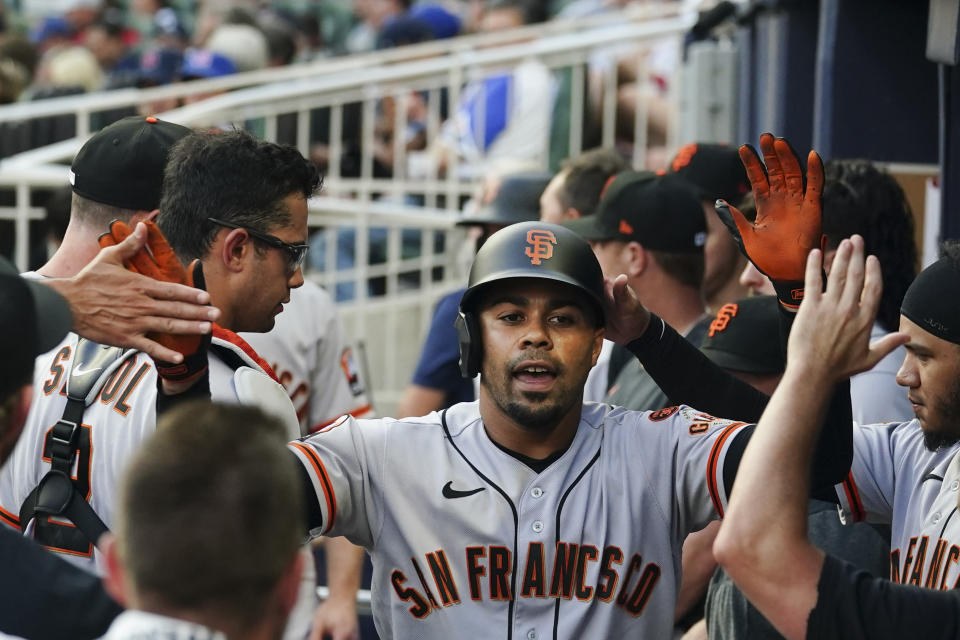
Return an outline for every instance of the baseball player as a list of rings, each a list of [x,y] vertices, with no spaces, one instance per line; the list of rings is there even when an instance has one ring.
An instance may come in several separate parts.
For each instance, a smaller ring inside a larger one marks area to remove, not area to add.
[[[459,402],[473,401],[476,397],[474,381],[460,377],[458,365],[458,343],[454,322],[464,289],[458,289],[438,299],[412,379],[398,405],[396,414],[402,417],[423,415]],[[549,174],[520,171],[502,175],[490,173],[476,209],[467,212],[456,224],[465,227],[477,237],[467,239],[471,249],[480,247],[491,234],[511,224],[537,219],[539,212],[539,199],[549,180]]]
[[[943,258],[921,272],[907,290],[901,308],[900,331],[909,335],[904,359],[896,380],[905,387],[917,418],[908,422],[863,426],[854,429],[854,456],[848,480],[836,490],[846,522],[866,521],[890,524],[892,528],[890,563],[891,581],[945,590],[960,587],[960,516],[957,511],[957,498],[960,485],[960,320],[955,295],[960,289],[960,245],[949,245]]]
[[[836,375],[868,368],[906,336],[894,333],[869,346],[871,324],[879,302],[880,269],[876,260],[863,261],[863,239],[856,236],[840,244],[825,292],[820,294],[821,252],[812,251],[807,270],[806,289],[809,293],[802,303],[790,340],[787,370],[782,383],[774,395],[745,454],[734,494],[714,550],[718,558],[748,595],[786,637],[792,639],[870,638],[875,639],[916,637],[954,639],[960,632],[960,592],[941,592],[893,584],[870,575],[815,548],[807,538],[806,490],[812,446],[829,383]]]
[[[715,418],[684,405],[655,412],[638,412],[582,401],[584,383],[605,335],[629,345],[647,329],[637,314],[641,305],[622,277],[606,284],[590,246],[568,229],[538,221],[515,224],[492,235],[476,256],[460,307],[461,369],[466,376],[482,372],[479,400],[419,418],[358,421],[348,416],[289,447],[301,463],[308,490],[309,525],[313,534],[344,535],[370,552],[374,563],[374,619],[382,638],[440,638],[457,637],[552,638],[666,637],[671,633],[682,542],[686,534],[723,515],[739,454],[752,428],[747,424]],[[843,466],[821,478],[842,478]]]
[[[22,528],[44,545],[89,570],[97,570],[94,544],[113,521],[118,475],[129,456],[156,425],[156,414],[164,409],[170,387],[185,385],[209,389],[212,398],[267,406],[285,415],[292,434],[300,434],[295,415],[282,387],[266,375],[270,368],[230,331],[216,327],[208,357],[205,341],[187,342],[179,336],[165,343],[185,352],[185,360],[178,364],[155,361],[139,352],[115,349],[71,337],[40,360],[33,381],[35,400],[19,446],[0,473],[0,513],[5,524]],[[221,310],[223,324],[233,328],[268,329],[290,289],[302,282],[299,264],[285,247],[306,238],[306,199],[320,181],[315,170],[298,153],[258,142],[242,132],[191,135],[188,129],[153,119],[131,118],[106,128],[86,143],[73,165],[77,223],[60,250],[71,253],[96,244],[99,228],[94,222],[106,213],[115,217],[117,209],[156,210],[140,188],[153,169],[159,197],[159,175],[172,139],[181,142],[170,155],[160,224],[169,229],[180,228],[194,240],[208,241],[207,250],[199,253],[212,302]],[[154,268],[160,276],[177,274],[183,283],[202,272],[197,268],[187,274],[152,225],[150,251],[131,261],[143,273]],[[210,188],[211,177],[196,176],[199,162],[234,184],[220,184],[219,198],[239,200],[247,209],[193,192]],[[190,218],[199,206],[205,216],[222,210],[223,224],[208,224],[202,236]],[[257,230],[238,213],[251,211],[260,217],[267,210],[274,216],[260,222],[271,234]],[[65,509],[56,509],[49,494],[50,487],[65,490],[70,498]],[[256,304],[234,300],[245,284],[261,292]],[[110,225],[112,241],[122,240],[124,224]],[[236,167],[258,176],[259,184]],[[239,228],[223,226],[234,219]],[[64,488],[64,477],[73,478]]]
[[[909,335],[904,360],[896,377],[912,403],[916,418],[908,422],[857,426],[851,432],[844,427],[844,438],[852,438],[853,458],[848,477],[835,491],[845,522],[864,521],[891,525],[890,579],[902,583],[941,589],[960,587],[960,519],[957,515],[957,493],[960,486],[960,387],[960,336],[955,294],[960,288],[960,247],[947,245],[944,257],[921,273],[908,288],[901,307],[900,331]],[[745,145],[740,152],[757,196],[757,222],[749,223],[734,209],[719,201],[717,209],[754,265],[772,280],[782,307],[796,307],[804,292],[797,268],[810,248],[819,246],[819,198],[805,196],[799,164],[788,144],[765,133],[759,141],[766,164],[766,174],[757,154]],[[756,410],[756,396],[733,392],[721,394],[700,391],[705,386],[712,389],[723,383],[715,379],[689,373],[699,362],[664,343],[673,341],[669,331],[664,331],[667,340],[654,347],[635,350],[662,387],[674,398],[684,398],[711,409],[752,404],[747,415]],[[815,152],[809,154],[806,193],[816,193],[822,185],[822,166]],[[649,359],[652,352],[672,359],[673,373]],[[816,464],[831,452],[823,447],[813,458]],[[794,239],[789,245],[775,240],[784,238]]]

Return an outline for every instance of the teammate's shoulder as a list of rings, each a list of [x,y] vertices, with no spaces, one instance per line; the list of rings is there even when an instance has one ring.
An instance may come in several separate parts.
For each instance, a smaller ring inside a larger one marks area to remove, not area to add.
[[[904,446],[910,446],[925,449],[923,433],[918,420],[914,419],[904,422],[887,422],[867,424],[861,424],[854,422],[854,432],[862,436],[866,435],[870,438],[887,438],[893,447]]]

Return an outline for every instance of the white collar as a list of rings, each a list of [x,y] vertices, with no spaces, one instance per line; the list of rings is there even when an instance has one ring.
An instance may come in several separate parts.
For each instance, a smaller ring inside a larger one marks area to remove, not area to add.
[[[198,624],[143,611],[133,610],[126,610],[114,620],[107,633],[101,640],[227,640],[227,636],[223,633]]]

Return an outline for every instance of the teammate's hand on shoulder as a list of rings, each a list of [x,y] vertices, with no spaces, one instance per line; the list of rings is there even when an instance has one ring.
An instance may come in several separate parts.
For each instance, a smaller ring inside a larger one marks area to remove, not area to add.
[[[605,293],[604,304],[604,310],[606,318],[605,333],[605,338],[621,345],[625,345],[640,337],[646,330],[650,320],[650,313],[642,304],[633,289],[629,286],[627,276],[622,274],[613,279],[604,278]]]
[[[147,227],[141,223],[118,240],[100,243],[106,247],[82,270],[72,278],[43,280],[69,300],[74,318],[74,332],[96,342],[141,350],[156,359],[172,361],[183,360],[179,353],[155,341],[149,334],[160,332],[187,334],[210,333],[212,321],[219,317],[219,310],[209,306],[209,294],[184,285],[158,281],[126,269],[128,261],[146,246],[148,236]]]
[[[738,151],[752,186],[756,205],[756,219],[751,223],[734,207],[719,199],[716,205],[717,213],[734,238],[741,250],[756,267],[773,282],[779,299],[788,308],[796,309],[803,297],[806,258],[811,249],[822,248],[821,195],[824,180],[822,162],[818,154],[812,150],[808,153],[806,180],[797,155],[786,140],[764,133],[759,140],[763,161],[751,145],[742,145]]]
[[[129,270],[160,282],[170,283],[201,290],[205,289],[201,263],[195,259],[189,268],[184,268],[160,230],[151,220],[142,224],[146,231],[146,242],[139,249],[126,257],[123,262]],[[199,378],[208,369],[207,350],[210,342],[212,327],[208,326],[206,333],[183,333],[168,330],[152,331],[146,337],[180,356],[171,358],[155,358],[158,373],[165,383],[176,383],[178,388]],[[108,232],[99,237],[101,246],[109,246],[127,241],[132,232],[124,222],[115,219],[111,224]]]
[[[907,341],[907,335],[902,333],[889,333],[871,346],[869,340],[882,292],[882,280],[879,262],[875,256],[864,257],[864,243],[862,237],[856,235],[842,241],[836,252],[825,290],[822,290],[822,250],[812,250],[807,260],[805,283],[807,292],[792,327],[788,343],[787,367],[791,374],[798,374],[813,380],[824,378],[837,381],[873,367],[892,350]]]

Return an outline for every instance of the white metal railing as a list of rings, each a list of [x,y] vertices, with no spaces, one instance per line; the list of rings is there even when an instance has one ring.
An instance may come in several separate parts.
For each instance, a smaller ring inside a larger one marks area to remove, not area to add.
[[[603,106],[598,116],[603,145],[614,144],[617,88],[616,66],[597,66],[597,58],[619,50],[665,41],[678,48],[693,18],[668,6],[577,22],[547,24],[507,32],[466,37],[364,55],[145,90],[126,90],[0,107],[0,124],[40,117],[73,116],[80,136],[0,160],[0,190],[12,193],[13,206],[0,206],[0,220],[15,221],[15,262],[26,268],[30,221],[44,218],[38,194],[67,183],[67,164],[85,140],[95,113],[218,90],[228,92],[158,115],[191,127],[243,126],[272,141],[285,137],[307,155],[318,138],[327,141],[330,161],[324,182],[324,197],[311,200],[309,226],[322,232],[312,237],[311,270],[306,274],[334,292],[345,290],[339,303],[349,335],[365,344],[372,386],[378,405],[390,408],[408,379],[436,298],[462,284],[465,273],[456,260],[463,235],[453,225],[458,207],[476,188],[476,177],[464,178],[455,157],[445,174],[428,162],[426,175],[407,177],[411,159],[402,141],[407,124],[404,106],[414,92],[426,99],[425,135],[428,147],[440,138],[442,100],[445,96],[452,114],[464,83],[535,60],[555,74],[567,74],[571,91],[563,97],[570,114],[568,131],[545,146],[561,144],[573,155],[584,145],[583,116],[587,108],[587,82],[600,87]],[[396,101],[393,142],[394,170],[390,177],[373,177],[374,118],[386,98]],[[344,175],[339,164],[344,155],[345,116],[351,107],[360,111],[357,146],[359,168],[354,175]],[[646,149],[646,110],[637,108],[632,124],[634,165],[642,168]],[[325,129],[319,132],[310,122],[319,109],[329,114]],[[636,55],[637,74],[643,76],[643,57]],[[536,160],[546,169],[549,157],[544,152]],[[676,106],[677,96],[671,91],[666,100]]]

